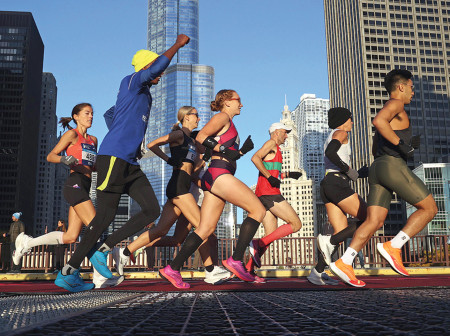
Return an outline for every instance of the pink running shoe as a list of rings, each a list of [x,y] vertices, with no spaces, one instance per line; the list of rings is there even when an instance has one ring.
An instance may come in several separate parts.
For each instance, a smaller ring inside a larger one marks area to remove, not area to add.
[[[241,261],[236,261],[230,257],[226,260],[221,261],[226,268],[240,279],[247,282],[253,282],[255,281],[255,277],[246,271],[246,270]]]
[[[160,269],[159,273],[162,278],[164,278],[177,288],[182,289],[187,289],[191,287],[188,283],[184,282],[183,281],[179,271],[173,270],[169,264],[165,268],[161,269]]]
[[[258,276],[256,274],[255,277],[254,283],[260,283],[258,284],[265,283],[266,283],[266,279]]]

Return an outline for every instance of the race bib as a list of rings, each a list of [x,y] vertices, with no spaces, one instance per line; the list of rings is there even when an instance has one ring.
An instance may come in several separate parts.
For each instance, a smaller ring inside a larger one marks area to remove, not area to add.
[[[186,159],[188,160],[195,161],[195,160],[197,156],[196,148],[194,144],[190,143],[189,142],[188,149],[188,153],[186,155]]]
[[[82,153],[82,165],[89,166],[91,167],[95,165],[97,153],[94,145],[85,143],[81,143]]]

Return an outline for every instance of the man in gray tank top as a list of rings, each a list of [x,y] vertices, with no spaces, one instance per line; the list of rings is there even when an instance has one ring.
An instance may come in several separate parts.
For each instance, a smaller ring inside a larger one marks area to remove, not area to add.
[[[403,199],[418,209],[409,217],[406,224],[400,232],[390,241],[377,244],[377,250],[390,264],[393,269],[401,275],[408,276],[408,272],[403,265],[401,255],[401,248],[415,235],[421,231],[433,218],[437,212],[437,206],[431,194],[425,185],[406,165],[406,160],[413,156],[414,148],[418,148],[420,141],[420,136],[411,137],[410,122],[404,107],[410,103],[414,95],[414,88],[411,71],[403,70],[393,70],[386,75],[384,85],[390,96],[389,100],[378,113],[372,122],[376,129],[377,135],[374,140],[374,148],[373,152],[376,158],[370,168],[369,177],[369,189],[367,218],[355,233],[350,246],[339,260],[330,264],[331,270],[345,282],[350,285],[357,287],[362,287],[366,284],[356,278],[351,265],[356,255],[366,244],[375,231],[382,227],[387,216],[393,190]]]

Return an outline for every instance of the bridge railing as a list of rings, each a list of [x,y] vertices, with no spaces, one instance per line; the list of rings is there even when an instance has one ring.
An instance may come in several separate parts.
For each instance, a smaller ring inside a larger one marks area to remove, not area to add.
[[[301,238],[283,238],[272,243],[262,257],[262,267],[267,269],[284,268],[311,268],[317,261],[317,243],[315,237],[303,237]],[[412,238],[402,249],[403,262],[406,267],[443,266],[450,266],[448,235],[434,235],[432,236],[417,236]],[[136,271],[157,270],[167,265],[177,254],[180,247],[152,247],[146,249],[136,257],[136,262],[130,262],[125,268],[129,271]],[[54,253],[46,246],[39,246],[34,248],[22,258],[22,271],[38,271],[47,272],[53,269]],[[386,261],[377,253],[376,244],[384,242],[393,238],[386,236],[372,237],[362,251],[364,266],[370,268],[388,267]],[[236,239],[219,239],[217,253],[219,261],[228,258],[234,251]],[[189,269],[200,268],[202,264],[197,252],[185,263],[184,268]],[[64,254],[64,263],[68,261],[76,248],[77,243],[68,245]],[[82,269],[87,270],[91,268],[90,261],[86,257],[81,265]],[[347,246],[341,243],[335,256],[341,256]],[[5,262],[1,255],[6,249],[0,245],[0,251],[1,268],[5,267]],[[108,260],[109,266],[113,267],[113,261],[111,253]],[[361,267],[359,259],[355,257],[355,267]],[[117,247],[125,247],[128,242],[121,242]],[[250,257],[247,252],[246,261]]]

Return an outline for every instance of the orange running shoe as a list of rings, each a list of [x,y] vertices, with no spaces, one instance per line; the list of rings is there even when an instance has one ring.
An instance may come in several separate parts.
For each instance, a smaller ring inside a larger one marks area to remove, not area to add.
[[[331,271],[343,281],[348,284],[355,287],[364,287],[366,284],[362,281],[357,279],[354,273],[354,271],[351,265],[348,265],[343,262],[342,259],[338,259],[337,261],[330,264],[330,267]]]
[[[409,276],[409,274],[405,267],[403,266],[401,254],[401,249],[397,248],[393,248],[390,241],[383,243],[377,243],[377,249],[380,254],[388,261],[390,265],[395,271],[404,276]]]

